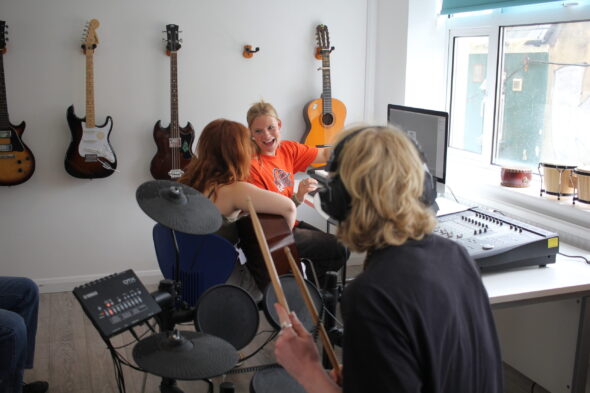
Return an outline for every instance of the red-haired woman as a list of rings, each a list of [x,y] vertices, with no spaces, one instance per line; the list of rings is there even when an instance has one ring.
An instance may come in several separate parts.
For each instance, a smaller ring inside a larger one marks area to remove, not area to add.
[[[218,233],[236,245],[238,238],[237,229],[234,223],[242,212],[248,210],[247,198],[250,198],[255,210],[259,213],[266,213],[280,215],[284,217],[291,230],[294,226],[296,218],[296,207],[292,200],[284,196],[268,190],[264,190],[246,181],[248,177],[252,152],[252,148],[249,130],[243,125],[237,122],[224,119],[217,119],[205,126],[198,140],[195,155],[185,169],[183,175],[178,181],[196,189],[206,196],[216,205],[224,219],[224,223]],[[252,294],[257,291],[245,288]]]

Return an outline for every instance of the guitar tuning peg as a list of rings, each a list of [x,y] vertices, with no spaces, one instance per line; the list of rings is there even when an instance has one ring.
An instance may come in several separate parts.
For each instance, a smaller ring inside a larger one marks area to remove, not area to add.
[[[179,33],[183,33],[183,31],[181,30],[179,30]]]
[[[182,44],[183,41],[182,37],[181,39],[180,37],[179,42],[181,42]]]
[[[166,33],[166,31],[162,31],[162,33]]]

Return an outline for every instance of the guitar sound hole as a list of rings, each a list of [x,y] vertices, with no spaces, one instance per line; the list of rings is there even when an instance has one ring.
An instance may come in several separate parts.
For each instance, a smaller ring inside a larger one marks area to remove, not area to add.
[[[322,116],[322,122],[325,126],[329,126],[333,124],[334,120],[334,117],[332,113],[324,113]]]

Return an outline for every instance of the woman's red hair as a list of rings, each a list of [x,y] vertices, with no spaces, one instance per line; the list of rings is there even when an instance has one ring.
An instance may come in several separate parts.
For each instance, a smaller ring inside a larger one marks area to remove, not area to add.
[[[220,186],[246,180],[249,176],[249,172],[252,149],[249,130],[240,123],[224,119],[218,119],[209,123],[202,131],[197,144],[195,155],[184,169],[184,173],[178,181],[190,186],[201,192],[207,193],[207,197],[215,199],[217,190]]]

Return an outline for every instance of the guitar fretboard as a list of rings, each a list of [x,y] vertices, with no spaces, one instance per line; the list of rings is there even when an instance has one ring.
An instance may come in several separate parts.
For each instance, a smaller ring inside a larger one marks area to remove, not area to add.
[[[94,94],[94,84],[93,61],[93,49],[89,48],[85,50],[86,58],[86,126],[89,128],[94,128],[95,126]]]
[[[6,91],[4,74],[3,59],[3,53],[0,52],[0,128],[5,128],[9,127],[9,122],[7,106]]]
[[[329,50],[322,52],[322,70],[323,90],[322,95],[323,109],[323,113],[332,113],[332,105],[331,88],[330,65]]]
[[[179,138],[180,136],[178,124],[178,91],[177,68],[177,53],[174,51],[170,51],[170,75],[171,97],[171,138]]]

